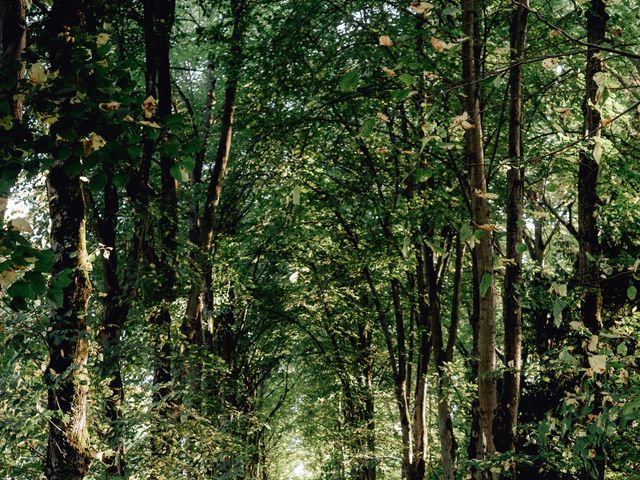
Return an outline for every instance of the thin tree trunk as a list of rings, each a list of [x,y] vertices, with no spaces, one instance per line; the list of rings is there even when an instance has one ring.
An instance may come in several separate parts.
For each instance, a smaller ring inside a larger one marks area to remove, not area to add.
[[[489,221],[489,208],[487,200],[484,196],[487,191],[484,163],[484,148],[478,86],[478,62],[476,44],[476,6],[474,0],[462,0],[462,25],[465,38],[462,47],[463,80],[465,97],[464,102],[465,109],[472,127],[465,131],[465,158],[468,171],[471,202],[471,212],[473,228],[484,232],[473,251],[477,264],[474,280],[479,289],[479,296],[477,316],[478,326],[477,336],[478,342],[478,395],[480,419],[480,451],[476,452],[477,458],[484,459],[493,455],[495,451],[493,435],[493,419],[497,403],[497,391],[496,380],[493,375],[496,365],[495,288],[494,284],[492,236]]]
[[[212,247],[216,211],[220,200],[223,179],[226,173],[232,141],[235,108],[237,91],[242,63],[242,52],[243,30],[242,18],[245,6],[243,0],[231,0],[231,6],[233,17],[233,25],[230,52],[231,60],[229,66],[221,121],[220,131],[214,165],[208,187],[202,214],[197,222],[199,227],[197,233],[193,231],[193,238],[197,240],[199,251],[193,262],[196,270],[194,279],[189,292],[187,306],[182,325],[183,332],[192,346],[197,346],[202,340],[200,334],[202,327],[205,290],[207,282],[207,272],[210,267],[210,261],[208,257]],[[193,374],[198,374],[201,368],[197,365],[191,368]],[[192,379],[192,385],[199,385],[198,380]]]
[[[590,139],[595,139],[593,153],[581,150],[579,157],[578,186],[579,243],[578,266],[578,279],[583,291],[581,298],[581,320],[594,336],[599,333],[601,326],[602,293],[600,285],[598,259],[600,248],[598,237],[599,233],[596,208],[598,201],[597,186],[599,170],[599,155],[595,153],[599,147],[601,120],[598,103],[601,103],[602,93],[597,82],[597,74],[604,70],[604,64],[598,46],[604,43],[608,16],[604,0],[593,0],[587,12],[587,37],[588,43],[585,82],[585,97],[583,105],[584,125],[585,136]],[[606,464],[606,454],[600,440],[594,447],[596,454],[594,461],[598,480],[604,479]],[[594,415],[601,413],[601,396],[599,391],[594,401],[595,406]],[[586,480],[593,478],[586,467],[580,477]]]
[[[11,85],[11,88],[0,88],[0,100],[11,102],[11,113],[14,128],[22,122],[23,107],[21,97],[15,95],[17,84],[24,76],[25,71],[24,62],[20,60],[22,53],[26,46],[26,30],[25,7],[23,0],[9,0],[0,6],[0,72],[2,72],[0,79],[3,85]],[[0,226],[4,221],[7,205],[12,182],[6,184],[0,185]],[[22,154],[16,151],[10,156],[4,154],[1,169],[7,168],[12,156],[21,155],[15,160],[20,160]]]
[[[106,473],[108,478],[112,476],[121,477],[125,475],[124,443],[122,436],[122,408],[124,400],[124,393],[121,369],[120,342],[121,333],[130,308],[129,298],[125,298],[118,278],[119,254],[116,242],[117,218],[119,203],[117,190],[113,183],[113,173],[105,163],[107,171],[107,182],[103,191],[104,207],[102,215],[95,211],[97,238],[107,249],[108,254],[102,256],[103,279],[105,296],[103,300],[105,311],[102,323],[98,330],[98,339],[103,356],[101,367],[103,378],[108,379],[105,413],[110,423],[106,434],[108,446],[114,452],[102,459],[107,466]]]
[[[455,480],[456,474],[456,460],[457,444],[454,433],[451,412],[451,407],[447,392],[451,381],[445,364],[452,362],[455,342],[456,342],[459,316],[460,289],[461,285],[464,248],[458,235],[456,241],[456,251],[451,312],[451,321],[446,349],[443,344],[439,292],[430,290],[430,296],[435,298],[429,301],[433,309],[431,314],[432,334],[438,379],[438,426],[440,439],[442,468],[444,480]],[[431,260],[427,265],[431,282],[437,282],[433,265]]]
[[[154,301],[156,305],[150,321],[154,328],[154,387],[153,398],[160,416],[160,422],[171,421],[173,414],[171,356],[171,304],[174,299],[174,291],[176,280],[175,268],[177,245],[177,182],[170,172],[175,160],[165,154],[160,154],[161,188],[159,199],[161,203],[160,214],[157,226],[157,233],[159,237],[159,250],[153,253],[158,273],[158,279]],[[157,88],[158,96],[158,115],[161,122],[171,114],[172,100],[169,53],[171,35],[175,12],[175,0],[146,0],[144,4],[145,38],[147,42],[147,91]],[[165,455],[170,451],[169,438],[162,433],[163,429],[161,425],[152,436],[152,444],[155,455]],[[149,141],[144,155],[150,159],[155,146]],[[162,135],[168,135],[163,129]]]
[[[515,434],[520,396],[520,371],[522,364],[521,344],[522,340],[522,313],[520,287],[521,283],[522,255],[518,250],[523,240],[523,229],[522,225],[524,188],[524,167],[522,163],[523,92],[522,75],[523,66],[521,62],[524,58],[526,41],[528,8],[528,0],[524,0],[514,8],[511,19],[510,32],[511,62],[513,66],[510,71],[510,113],[508,153],[511,165],[507,175],[507,222],[506,257],[512,261],[506,265],[504,297],[504,312],[503,316],[504,332],[505,369],[499,407],[496,413],[494,438],[497,450],[501,452],[515,452]],[[513,478],[509,468],[508,478]]]

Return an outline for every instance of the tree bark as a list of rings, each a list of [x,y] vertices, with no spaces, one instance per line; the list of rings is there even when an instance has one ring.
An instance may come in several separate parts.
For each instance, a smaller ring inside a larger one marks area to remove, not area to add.
[[[496,413],[494,438],[498,452],[515,452],[515,436],[520,396],[520,371],[522,364],[521,344],[522,340],[522,314],[520,286],[521,286],[522,254],[517,250],[523,241],[523,229],[524,167],[522,163],[523,86],[522,75],[526,41],[528,9],[528,0],[524,0],[513,9],[510,26],[511,67],[510,74],[510,115],[508,149],[510,165],[507,176],[507,222],[506,255],[510,262],[506,265],[505,278],[503,323],[504,327],[504,342],[505,368],[500,403]],[[512,478],[511,469],[504,473]]]
[[[0,6],[0,70],[1,74],[0,79],[3,85],[11,85],[8,88],[4,87],[0,88],[0,101],[5,101],[11,104],[10,112],[13,120],[13,130],[22,123],[23,106],[20,97],[14,96],[19,81],[24,77],[25,69],[21,56],[26,46],[26,25],[24,0],[9,0]],[[10,191],[13,182],[3,183],[0,187],[0,226],[4,221]],[[19,162],[22,154],[13,150],[9,156],[6,150],[2,160],[2,169],[6,169],[14,156]],[[15,131],[11,134],[16,135]]]
[[[88,272],[90,268],[86,248],[86,231],[85,198],[79,174],[69,174],[66,168],[68,163],[79,159],[70,159],[66,161],[54,160],[47,177],[47,188],[51,221],[51,248],[58,258],[52,269],[52,288],[61,289],[61,295],[52,312],[46,337],[49,350],[49,363],[45,375],[48,391],[48,408],[52,414],[49,423],[49,437],[45,467],[45,475],[50,480],[81,480],[87,474],[90,462],[87,423],[88,377],[86,369],[88,354],[86,315],[91,289],[91,285]],[[47,27],[52,39],[49,52],[52,69],[60,70],[60,75],[72,86],[79,82],[72,56],[73,44],[64,41],[59,34],[70,28],[85,29],[84,3],[78,0],[56,0],[53,5]],[[55,124],[50,133],[55,139],[56,131]]]
[[[465,111],[468,115],[468,121],[473,126],[465,131],[465,160],[468,173],[471,203],[471,215],[474,232],[482,229],[483,233],[473,251],[477,264],[474,281],[480,289],[477,314],[478,328],[478,395],[480,419],[480,451],[476,452],[477,458],[484,459],[493,455],[495,451],[493,435],[493,418],[497,403],[497,388],[494,374],[496,366],[495,347],[496,349],[495,301],[492,236],[489,221],[489,208],[487,200],[484,196],[487,191],[484,163],[484,146],[480,108],[478,81],[478,65],[480,61],[476,48],[476,6],[474,0],[462,0],[462,26],[465,39],[462,45],[462,56],[463,80],[465,97],[464,102]]]
[[[602,94],[597,82],[597,74],[604,71],[604,64],[599,47],[604,43],[608,16],[604,0],[593,0],[587,12],[587,38],[589,45],[587,51],[585,85],[585,96],[583,105],[584,125],[584,132],[586,139],[595,139],[593,153],[581,150],[579,157],[578,184],[579,247],[578,260],[578,280],[583,291],[581,295],[581,320],[593,335],[598,334],[601,328],[602,293],[600,283],[600,273],[598,258],[600,254],[599,233],[597,222],[597,205],[598,201],[597,186],[599,170],[599,160],[595,152],[600,140],[601,115],[598,109]],[[606,454],[603,445],[599,443],[593,446],[596,453],[594,460],[598,480],[604,480],[606,465]],[[595,408],[592,414],[597,415],[602,411],[601,402],[601,393],[597,392],[594,401]],[[580,477],[586,480],[593,478],[586,467]],[[585,351],[585,364],[587,355]]]
[[[178,230],[177,225],[177,180],[170,174],[175,162],[173,158],[161,152],[160,158],[161,188],[159,197],[160,205],[160,215],[157,226],[157,233],[159,237],[159,249],[154,254],[158,275],[158,279],[154,301],[156,305],[150,321],[154,328],[155,343],[154,348],[154,389],[153,398],[158,410],[161,421],[171,421],[173,414],[171,358],[172,354],[171,341],[171,304],[174,299],[174,291],[176,280],[175,264],[176,260]],[[146,0],[144,3],[145,31],[145,39],[154,46],[147,45],[147,66],[147,90],[157,88],[158,98],[158,116],[161,122],[171,114],[172,104],[170,65],[170,42],[175,12],[175,0]],[[153,451],[159,455],[165,455],[170,451],[169,439],[159,427],[152,438]],[[149,155],[149,160],[155,147],[151,143]],[[166,137],[167,131],[163,129],[161,135]]]
[[[235,107],[242,60],[243,25],[243,14],[246,7],[244,0],[231,0],[231,6],[233,21],[230,52],[230,62],[228,70],[220,130],[214,165],[208,185],[206,197],[202,214],[197,222],[199,229],[191,234],[197,240],[198,250],[193,262],[195,267],[194,278],[189,292],[187,306],[182,324],[182,329],[192,349],[196,347],[202,342],[201,336],[205,295],[210,261],[208,257],[212,248],[216,210],[219,204],[223,180],[226,173],[232,141]],[[200,367],[196,365],[191,367],[192,374],[198,375]],[[192,379],[192,387],[199,384],[198,379]]]
[[[118,279],[119,257],[117,238],[117,216],[119,208],[119,200],[117,190],[113,183],[113,172],[109,165],[104,164],[108,179],[103,191],[104,210],[100,216],[95,206],[96,231],[100,243],[107,248],[108,255],[102,257],[104,291],[105,295],[103,301],[105,308],[102,324],[98,328],[98,339],[103,357],[101,365],[102,377],[108,380],[105,414],[110,423],[106,434],[107,444],[113,453],[101,459],[106,465],[107,478],[112,476],[121,477],[125,475],[124,443],[122,436],[122,408],[124,400],[124,392],[121,365],[120,343],[121,335],[130,307],[130,300],[125,295]]]

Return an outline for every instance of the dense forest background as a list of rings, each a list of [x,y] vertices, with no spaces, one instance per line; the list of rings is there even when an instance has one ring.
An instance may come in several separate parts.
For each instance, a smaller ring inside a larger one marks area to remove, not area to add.
[[[129,479],[365,480],[388,479],[640,479],[640,296],[640,4],[631,0],[478,0],[415,2],[408,0],[0,0],[0,479]]]

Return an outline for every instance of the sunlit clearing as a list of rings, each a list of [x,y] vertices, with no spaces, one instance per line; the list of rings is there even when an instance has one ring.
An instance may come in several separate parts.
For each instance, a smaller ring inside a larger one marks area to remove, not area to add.
[[[304,465],[305,464],[300,463],[295,466],[295,467],[293,471],[295,477],[298,478],[302,478],[306,477],[307,473],[307,471]]]

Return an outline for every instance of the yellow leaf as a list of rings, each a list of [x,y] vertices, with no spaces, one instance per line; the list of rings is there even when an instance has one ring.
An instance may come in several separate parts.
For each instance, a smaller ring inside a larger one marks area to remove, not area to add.
[[[155,122],[142,120],[138,122],[139,124],[153,128],[157,128],[157,129],[161,128],[160,125]]]
[[[99,104],[99,108],[104,111],[113,111],[119,109],[121,104],[120,102],[112,101],[111,102],[101,103]]]
[[[92,132],[87,139],[83,140],[83,149],[85,156],[86,156],[102,148],[107,143],[105,139],[99,135],[94,132]]]
[[[392,41],[389,36],[385,35],[379,37],[379,44],[382,46],[390,47],[394,45]]]
[[[27,219],[23,217],[19,217],[10,220],[9,223],[12,229],[16,230],[20,232],[29,233],[33,232],[33,230]]]
[[[441,40],[434,37],[432,37],[430,41],[434,49],[440,53],[442,53],[446,50],[451,48],[456,45],[453,43],[447,43]]]
[[[453,123],[454,127],[458,127],[463,129],[465,130],[469,130],[475,128],[475,125],[474,125],[468,121],[469,117],[468,113],[466,111],[462,114],[455,117],[454,116]]]
[[[70,103],[73,104],[79,104],[83,102],[86,98],[86,94],[81,92],[77,92],[75,96],[70,99]]]
[[[589,365],[593,372],[603,374],[606,370],[607,357],[604,355],[593,355],[588,358]]]
[[[0,287],[4,289],[11,285],[16,278],[18,273],[13,270],[7,270],[1,273],[0,274]]]
[[[481,225],[478,225],[478,228],[484,231],[490,232],[496,229],[496,225],[492,224],[485,224]]]
[[[570,109],[565,107],[555,107],[554,110],[557,113],[562,117],[564,118],[568,118],[572,113]]]
[[[593,352],[597,350],[598,343],[599,339],[598,335],[593,335],[589,341],[587,347],[589,351]]]
[[[476,197],[481,198],[488,200],[495,200],[499,198],[498,194],[486,192],[484,192],[480,189],[475,189],[474,194]]]
[[[148,118],[152,118],[155,114],[157,106],[156,101],[153,96],[148,96],[145,100],[142,105],[142,108],[144,112],[145,118],[150,119]]]
[[[385,114],[381,112],[378,112],[376,116],[377,116],[378,119],[386,123],[389,123],[390,121],[389,117]]]
[[[558,67],[559,63],[558,59],[554,57],[550,58],[547,58],[542,61],[542,65],[544,69],[550,70],[554,70]]]
[[[96,40],[96,44],[99,46],[105,45],[109,40],[110,36],[106,33],[101,33],[97,35]]]
[[[396,74],[394,70],[388,68],[383,66],[381,69],[388,77],[392,78],[396,76]]]
[[[420,15],[428,14],[433,8],[433,4],[432,4],[428,2],[415,2],[410,5],[410,9],[417,14]]]
[[[42,117],[42,121],[48,125],[52,125],[56,123],[59,119],[58,115],[45,115]]]
[[[37,85],[41,85],[47,81],[47,74],[44,66],[40,63],[34,63],[31,67],[29,73],[29,80],[32,84]]]

